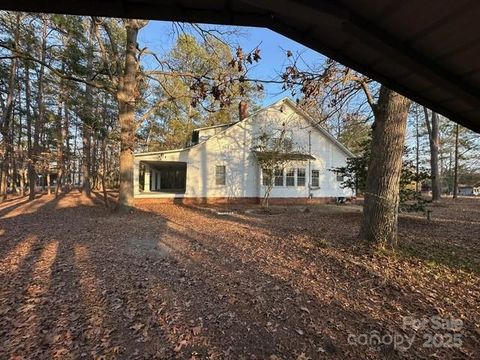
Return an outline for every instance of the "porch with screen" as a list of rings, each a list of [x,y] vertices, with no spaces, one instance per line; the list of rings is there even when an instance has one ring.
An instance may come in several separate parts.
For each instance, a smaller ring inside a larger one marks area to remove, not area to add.
[[[140,191],[145,192],[169,193],[176,194],[181,194],[185,193],[186,187],[186,172],[187,168],[185,162],[157,162],[143,161],[140,166],[139,183],[140,187]]]

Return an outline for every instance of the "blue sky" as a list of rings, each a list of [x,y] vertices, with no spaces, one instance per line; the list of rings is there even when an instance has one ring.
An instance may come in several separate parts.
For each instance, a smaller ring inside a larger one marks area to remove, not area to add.
[[[319,53],[308,48],[294,41],[272,31],[264,28],[215,26],[216,29],[224,30],[238,29],[240,34],[233,36],[229,36],[227,40],[234,48],[238,46],[242,47],[246,51],[250,51],[259,45],[262,59],[250,72],[250,76],[267,80],[274,79],[278,79],[278,74],[282,69],[286,59],[285,51],[289,50],[295,53],[301,53],[303,60],[309,64],[318,64],[323,62],[325,57]],[[171,22],[156,21],[150,21],[148,25],[139,33],[139,42],[141,47],[145,46],[159,54],[165,54],[170,50],[175,39],[172,24]],[[265,84],[265,96],[263,103],[268,104],[286,96],[290,96],[289,92],[282,92],[281,85],[271,84]],[[208,29],[213,26],[207,25],[201,25]]]

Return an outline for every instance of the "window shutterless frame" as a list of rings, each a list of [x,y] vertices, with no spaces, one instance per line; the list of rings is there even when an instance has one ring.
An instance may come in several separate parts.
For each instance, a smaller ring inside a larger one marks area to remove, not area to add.
[[[319,187],[319,170],[312,170],[311,173],[311,186],[314,187]]]
[[[215,184],[218,185],[225,185],[226,183],[226,167],[223,165],[217,165],[215,168]]]

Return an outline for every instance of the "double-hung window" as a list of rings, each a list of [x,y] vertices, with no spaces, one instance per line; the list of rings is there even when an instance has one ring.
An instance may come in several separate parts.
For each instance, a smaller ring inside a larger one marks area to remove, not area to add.
[[[269,173],[266,169],[262,169],[262,184],[265,186],[270,186],[272,184],[272,180],[271,173]]]
[[[298,168],[297,171],[297,186],[305,186],[306,180],[306,172],[305,168]]]
[[[223,165],[217,165],[215,169],[215,184],[218,185],[225,185],[226,183],[226,167]]]
[[[291,168],[286,171],[286,186],[295,186],[295,169],[293,168]]]
[[[283,178],[283,169],[279,168],[276,168],[274,172],[274,185],[277,186],[282,186],[284,185]]]
[[[319,187],[319,170],[312,170],[311,173],[311,186],[314,187]]]

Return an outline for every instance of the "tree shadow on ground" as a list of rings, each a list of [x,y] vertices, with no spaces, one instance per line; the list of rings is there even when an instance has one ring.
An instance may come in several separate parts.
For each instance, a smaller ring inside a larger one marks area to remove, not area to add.
[[[180,218],[193,218],[194,213],[211,220],[201,228],[189,222],[177,221],[166,211],[162,214],[175,224],[176,230],[183,228],[182,233],[195,237],[188,242],[193,245],[193,249],[200,248],[206,244],[198,244],[198,237],[211,238],[212,248],[207,250],[207,254],[218,252],[224,238],[229,235],[221,229],[229,229],[232,239],[222,251],[224,255],[217,258],[230,259],[237,254],[244,254],[234,262],[248,267],[268,273],[275,278],[290,274],[287,278],[289,283],[302,285],[302,292],[308,291],[317,282],[322,285],[317,292],[319,298],[323,300],[329,289],[338,297],[341,293],[349,299],[343,306],[349,308],[360,304],[360,313],[367,314],[373,312],[379,314],[383,312],[387,314],[381,321],[398,328],[401,324],[402,316],[415,314],[420,317],[438,315],[442,305],[442,299],[447,293],[442,294],[443,288],[433,283],[427,284],[433,287],[432,291],[437,291],[440,295],[435,298],[426,299],[427,294],[431,295],[430,289],[419,289],[411,286],[411,278],[414,268],[403,274],[400,269],[386,278],[382,271],[376,271],[367,265],[369,261],[379,261],[369,251],[354,253],[355,246],[347,249],[342,246],[333,250],[312,249],[312,242],[305,249],[285,246],[285,245],[299,240],[292,240],[281,226],[284,224],[263,224],[257,228],[269,230],[261,234],[268,239],[268,243],[254,243],[260,237],[253,237],[250,245],[241,230],[255,227],[234,217],[218,215],[210,211],[203,211],[196,208],[190,211],[190,207],[176,207],[185,211]],[[273,274],[265,269],[265,260],[273,257],[277,262],[274,266],[279,273]],[[448,309],[453,315],[462,317],[462,310],[451,304]],[[474,322],[466,322],[466,333],[475,334]],[[282,257],[288,259],[290,263],[296,263],[297,267],[286,266],[280,261]],[[334,280],[329,283],[322,282],[322,277]],[[266,254],[260,251],[264,246],[269,249]],[[359,257],[366,257],[366,261],[360,264]],[[316,276],[309,278],[316,271],[308,271],[311,269],[318,270]],[[330,225],[337,230],[334,222]],[[464,305],[463,300],[459,300],[459,304]],[[318,255],[312,257],[311,252]],[[322,263],[320,268],[315,266]],[[336,293],[334,289],[340,289]],[[342,251],[339,256],[338,250]],[[457,292],[458,288],[452,289]],[[274,254],[279,253],[280,257]],[[446,311],[444,307],[441,311]]]
[[[70,194],[64,197],[39,199],[44,202],[33,212],[17,212],[15,216],[3,219],[5,242],[0,243],[0,259],[4,260],[17,246],[33,236],[32,243],[11,273],[8,266],[1,268],[1,329],[0,357],[55,358],[104,357],[111,358],[267,358],[274,355],[280,358],[382,358],[415,357],[427,354],[418,342],[411,352],[401,353],[389,347],[351,346],[347,344],[347,335],[368,333],[375,330],[382,334],[399,331],[402,315],[438,314],[437,303],[425,301],[424,295],[406,288],[391,278],[385,279],[381,272],[354,262],[351,253],[341,254],[342,248],[315,248],[315,233],[297,229],[288,234],[285,227],[275,226],[275,222],[255,224],[248,219],[231,221],[209,212],[198,212],[182,206],[166,206],[163,211],[140,209],[129,215],[117,215],[106,211],[96,197],[85,199],[78,194]],[[446,358],[456,353],[451,349],[442,349],[436,354]],[[324,233],[336,232],[325,225]],[[473,346],[469,339],[465,339],[468,349]]]
[[[400,216],[399,223],[399,236],[397,254],[407,259],[422,260],[430,266],[438,264],[454,269],[480,273],[480,222],[475,221],[475,213],[470,213],[467,221],[441,218],[431,221],[419,216]],[[188,205],[183,205],[199,213],[209,213],[219,219],[224,219],[240,226],[247,226],[264,229],[273,235],[278,234],[289,234],[296,233],[319,239],[319,246],[326,245],[343,249],[353,254],[369,254],[374,250],[359,241],[357,237],[361,216],[358,211],[349,211],[339,212],[332,207],[332,213],[311,211],[306,212],[295,209],[288,211],[289,222],[282,224],[285,214],[278,212],[271,215],[249,213],[245,213],[245,208],[241,209],[240,216],[234,213],[230,214],[218,215],[215,208],[204,208]],[[217,209],[225,211],[230,207],[221,207]]]

